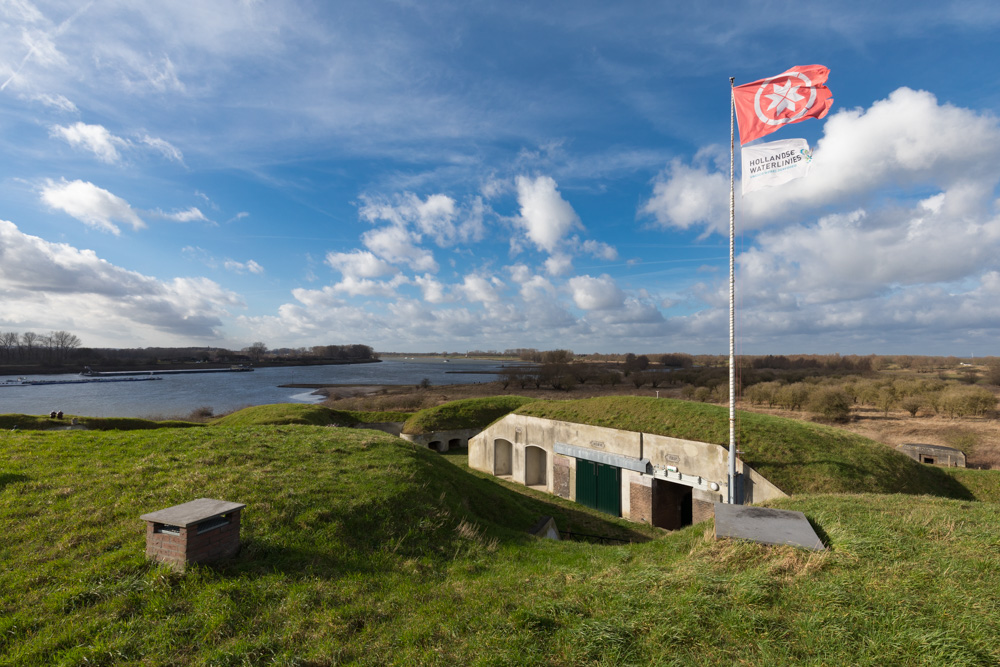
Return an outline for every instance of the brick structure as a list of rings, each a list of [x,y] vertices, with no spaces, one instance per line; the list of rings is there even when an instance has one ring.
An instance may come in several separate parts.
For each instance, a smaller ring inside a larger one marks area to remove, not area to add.
[[[226,501],[203,498],[140,516],[146,523],[146,554],[148,558],[171,565],[182,571],[188,563],[206,563],[235,556],[240,548],[240,523],[241,511],[246,505]]]

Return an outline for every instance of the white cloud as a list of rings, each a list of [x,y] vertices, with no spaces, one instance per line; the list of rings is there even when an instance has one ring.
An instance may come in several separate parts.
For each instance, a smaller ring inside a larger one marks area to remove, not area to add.
[[[517,220],[518,224],[523,227],[528,237],[537,248],[551,253],[556,251],[564,237],[574,228],[582,226],[576,213],[568,202],[560,194],[554,180],[547,176],[539,176],[533,180],[519,175],[516,180],[520,216]]]
[[[618,259],[618,252],[614,247],[606,243],[592,240],[583,241],[583,251],[597,258],[609,261],[613,261]]]
[[[123,159],[122,151],[135,149],[136,145],[131,141],[113,134],[103,126],[78,122],[68,126],[55,125],[50,128],[50,135],[64,140],[75,148],[81,148],[91,151],[100,161],[110,164],[120,163]],[[183,156],[178,149],[165,140],[145,134],[138,138],[139,145],[145,146],[176,162],[183,163]]]
[[[358,250],[347,253],[341,252],[329,252],[326,256],[326,263],[334,269],[342,273],[345,277],[360,278],[375,278],[396,273],[400,269],[377,257],[371,252]]]
[[[437,304],[445,302],[447,299],[444,285],[435,279],[429,274],[413,278],[413,283],[420,288],[423,300],[428,303]]]
[[[264,269],[260,264],[253,260],[249,260],[246,262],[240,262],[227,259],[224,263],[224,267],[228,270],[239,274],[252,273],[250,274],[261,275],[264,273]]]
[[[212,222],[196,207],[189,207],[188,209],[171,213],[167,213],[157,210],[149,213],[157,218],[175,222],[185,223],[190,222]]]
[[[112,164],[121,161],[121,155],[118,150],[129,147],[127,141],[110,133],[107,129],[100,125],[92,125],[78,122],[70,126],[54,126],[49,130],[52,136],[64,139],[73,147],[82,147],[92,152],[103,162]]]
[[[481,275],[471,274],[465,276],[461,290],[467,300],[487,304],[495,304],[500,302],[501,298],[499,290],[504,287],[503,283],[495,277],[489,278]]]
[[[362,236],[362,243],[376,255],[393,264],[404,264],[417,271],[426,271],[435,272],[439,269],[431,252],[418,246],[420,236],[398,226],[389,226],[365,232]]]
[[[67,113],[79,113],[77,106],[70,100],[61,94],[39,93],[31,96],[30,99],[37,101],[50,108]]]
[[[135,345],[143,341],[160,345],[165,341],[187,341],[213,339],[220,335],[222,320],[232,307],[246,307],[241,297],[204,278],[179,278],[163,281],[115,266],[88,250],[81,250],[64,243],[53,243],[23,233],[12,222],[0,221],[0,292],[4,292],[4,307],[0,320],[6,328],[20,322],[32,322],[35,327],[71,330],[93,345],[106,344],[115,331],[128,338],[120,344]]]
[[[183,155],[180,150],[165,140],[145,134],[138,138],[141,143],[160,153],[165,157],[176,162],[183,164]]]
[[[552,276],[560,276],[568,274],[572,269],[572,257],[566,254],[560,253],[556,253],[546,259],[544,264],[546,272]]]
[[[342,280],[333,286],[334,290],[351,296],[386,297],[395,297],[397,293],[397,287],[409,281],[405,276],[397,275],[388,281],[380,281],[354,277],[356,276],[345,275]]]
[[[743,230],[798,221],[809,211],[828,205],[865,204],[872,194],[887,188],[925,188],[929,186],[964,195],[952,197],[952,205],[972,214],[992,205],[994,189],[1000,179],[1000,165],[994,157],[1000,152],[1000,123],[995,116],[939,103],[932,93],[901,88],[866,109],[841,110],[825,120],[824,134],[815,147],[810,175],[779,187],[758,191],[737,200],[738,220]],[[724,233],[728,226],[728,172],[701,155],[689,166],[676,159],[655,182],[652,196],[640,212],[653,216],[659,225],[685,229],[703,224],[710,231]]]
[[[125,200],[91,183],[78,180],[70,182],[63,179],[57,183],[48,179],[41,193],[42,199],[48,206],[66,213],[89,226],[118,235],[121,231],[116,223],[130,224],[135,230],[147,227],[145,223]]]
[[[625,299],[625,295],[609,275],[604,274],[597,278],[587,275],[577,276],[568,280],[568,286],[571,292],[573,301],[578,308],[588,311],[617,309],[623,306]]]
[[[369,222],[386,221],[397,227],[413,229],[417,235],[428,235],[439,247],[449,247],[459,243],[467,243],[481,240],[485,233],[484,220],[485,207],[480,198],[472,198],[465,206],[459,206],[452,197],[442,194],[431,194],[423,201],[415,194],[407,192],[391,198],[369,195],[361,196],[360,216]]]

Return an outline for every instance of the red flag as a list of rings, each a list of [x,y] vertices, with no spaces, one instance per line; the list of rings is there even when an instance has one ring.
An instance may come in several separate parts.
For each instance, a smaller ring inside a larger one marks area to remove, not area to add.
[[[733,88],[736,115],[739,129],[741,145],[776,131],[784,125],[799,122],[808,118],[824,118],[833,103],[832,92],[824,84],[829,74],[829,69],[819,64],[792,68],[782,74],[739,86]]]

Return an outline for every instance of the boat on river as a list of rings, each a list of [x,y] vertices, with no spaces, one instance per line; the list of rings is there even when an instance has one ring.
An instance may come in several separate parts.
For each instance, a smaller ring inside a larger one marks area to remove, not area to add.
[[[7,380],[0,382],[0,386],[39,386],[50,385],[73,384],[101,383],[108,382],[126,382],[149,381],[162,380],[162,378],[156,377],[95,377],[97,378],[75,379],[45,380],[28,380],[24,378],[19,378],[16,380]]]

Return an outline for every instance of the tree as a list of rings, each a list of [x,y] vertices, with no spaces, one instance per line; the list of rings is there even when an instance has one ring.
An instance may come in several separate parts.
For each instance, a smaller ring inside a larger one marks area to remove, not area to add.
[[[254,363],[259,363],[268,350],[266,344],[262,342],[254,342],[242,351],[247,354]]]

